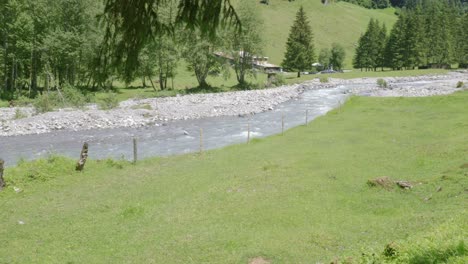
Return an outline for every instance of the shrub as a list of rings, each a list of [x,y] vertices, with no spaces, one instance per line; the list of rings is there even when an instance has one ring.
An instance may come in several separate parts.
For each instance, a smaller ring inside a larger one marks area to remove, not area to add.
[[[319,79],[321,83],[328,83],[329,81],[328,77],[326,76],[321,76]]]
[[[88,99],[79,89],[67,84],[62,87],[62,91],[64,99],[65,99],[65,105],[62,106],[64,107],[71,106],[80,108],[85,106],[89,101],[89,97]]]
[[[383,79],[381,78],[380,77],[377,81],[377,85],[381,88],[387,88],[388,86],[387,82]]]
[[[27,106],[33,103],[34,100],[25,96],[21,96],[16,100],[14,102],[16,106]]]
[[[37,112],[42,113],[52,111],[56,108],[65,107],[75,107],[82,108],[84,105],[91,100],[83,94],[80,90],[70,85],[66,84],[60,90],[60,94],[58,91],[48,92],[40,95],[33,100],[32,103],[35,108]]]
[[[26,118],[27,116],[27,115],[23,113],[20,109],[17,108],[15,111],[14,119],[19,119]]]
[[[460,81],[459,81],[456,86],[456,88],[463,88],[464,86],[464,82]]]
[[[61,100],[57,93],[55,92],[51,92],[43,94],[42,94],[37,97],[36,98],[33,102],[34,107],[38,113],[42,113],[52,111],[61,104],[60,100]]]
[[[108,93],[98,102],[100,109],[105,110],[116,108],[119,104],[117,97],[115,93]]]
[[[285,81],[284,75],[280,74],[275,74],[270,76],[269,77],[266,86],[269,87],[276,87],[281,86],[286,84],[286,79]]]

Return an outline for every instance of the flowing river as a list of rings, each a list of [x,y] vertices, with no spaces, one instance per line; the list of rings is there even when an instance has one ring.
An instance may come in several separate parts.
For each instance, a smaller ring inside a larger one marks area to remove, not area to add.
[[[306,110],[308,110],[308,121],[325,114],[345,101],[348,96],[344,85],[336,88],[304,91],[299,98],[278,105],[274,110],[245,117],[239,117],[231,116],[169,122],[164,125],[139,128],[125,128],[101,129],[71,132],[72,131],[59,131],[47,134],[0,137],[0,158],[4,159],[8,166],[14,165],[21,159],[35,159],[46,156],[52,153],[71,157],[78,158],[83,142],[89,142],[89,157],[93,159],[114,158],[133,159],[133,137],[138,138],[138,159],[159,156],[165,156],[199,151],[200,145],[199,133],[201,128],[203,132],[203,141],[204,149],[212,149],[234,144],[246,142],[248,132],[248,124],[250,124],[250,138],[260,138],[279,133],[282,129],[282,116],[284,116],[284,125],[285,129],[304,124],[306,120]]]

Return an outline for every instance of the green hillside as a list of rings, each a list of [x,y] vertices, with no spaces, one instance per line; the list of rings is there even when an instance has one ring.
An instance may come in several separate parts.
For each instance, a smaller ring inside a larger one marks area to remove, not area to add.
[[[386,24],[388,29],[394,24],[397,18],[393,9],[378,10],[366,9],[359,6],[343,2],[332,4],[326,6],[322,4],[320,0],[298,0],[291,2],[283,0],[271,0],[269,5],[259,4],[265,23],[265,34],[264,36],[266,41],[265,56],[269,56],[271,61],[276,64],[281,63],[285,50],[285,46],[289,33],[291,27],[298,9],[302,5],[306,11],[315,36],[316,51],[317,55],[321,48],[330,46],[334,42],[340,43],[346,48],[347,56],[345,67],[350,68],[355,45],[361,33],[363,34],[370,19],[374,18]]]

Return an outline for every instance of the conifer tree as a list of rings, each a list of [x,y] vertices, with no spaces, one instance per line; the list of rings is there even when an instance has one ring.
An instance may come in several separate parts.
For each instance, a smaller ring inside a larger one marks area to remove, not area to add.
[[[381,29],[377,20],[371,19],[369,23],[366,31],[361,37],[359,41],[354,60],[354,66],[358,68],[366,68],[366,70],[372,69],[374,72],[379,65],[381,55]]]
[[[303,8],[302,5],[297,13],[296,18],[291,29],[290,34],[288,38],[285,57],[282,64],[284,68],[298,72],[298,77],[300,77],[301,71],[304,71],[310,69],[315,60],[313,38],[313,33]]]
[[[421,64],[422,60],[421,56],[423,41],[423,25],[419,15],[415,12],[411,12],[407,15],[406,15],[404,31],[404,35],[402,39],[402,44],[404,48],[403,59],[404,57],[403,66],[408,69],[413,69]]]
[[[380,67],[382,67],[381,68],[383,72],[383,68],[385,65],[385,50],[387,42],[387,29],[385,24],[384,23],[380,29],[378,41],[378,46],[379,50],[377,66]]]
[[[461,43],[460,48],[459,64],[463,67],[468,68],[468,41],[466,41],[468,38],[468,13],[466,13],[463,18],[463,20],[461,24],[460,37],[459,35],[458,41]]]
[[[441,67],[445,64],[450,63],[452,54],[452,38],[448,29],[450,28],[450,21],[446,14],[447,8],[446,10],[447,5],[445,1],[431,1],[426,4],[428,4],[425,22],[426,26],[426,30],[427,46],[426,45],[427,53],[427,64],[437,67]]]
[[[369,42],[368,46],[369,62],[369,68],[374,70],[375,71],[379,65],[379,61],[381,48],[381,41],[380,39],[381,29],[378,21],[376,20],[371,19],[371,22],[369,23],[368,32],[369,36],[368,38]]]
[[[396,69],[400,70],[403,66],[404,52],[404,48],[403,44],[405,29],[405,16],[401,14],[399,18],[392,29],[386,46],[385,53],[385,61],[386,66],[396,70]]]
[[[359,69],[363,70],[364,66],[364,55],[365,57],[364,48],[364,42],[365,42],[363,33],[361,35],[358,41],[356,49],[354,58],[353,59],[353,67]]]

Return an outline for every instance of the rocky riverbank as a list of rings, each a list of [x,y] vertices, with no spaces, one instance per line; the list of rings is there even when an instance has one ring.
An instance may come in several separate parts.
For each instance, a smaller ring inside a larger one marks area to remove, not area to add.
[[[468,84],[468,72],[453,72],[446,75],[393,78],[383,78],[387,83],[387,87],[378,87],[376,78],[363,78],[347,80],[337,79],[330,79],[328,83],[322,83],[317,79],[298,85],[293,85],[270,89],[208,94],[195,94],[165,98],[133,99],[121,102],[118,108],[110,110],[98,110],[95,105],[90,105],[85,109],[81,110],[73,109],[60,109],[56,111],[37,115],[32,107],[0,108],[0,136],[8,136],[45,133],[58,130],[69,130],[73,131],[106,128],[129,127],[139,127],[151,125],[159,126],[170,120],[194,119],[206,117],[248,115],[273,110],[277,105],[300,96],[305,89],[320,89],[344,86],[348,88],[346,93],[368,96],[427,96],[449,94],[457,91],[456,85],[460,81]]]
[[[293,85],[270,89],[207,94],[197,94],[163,98],[141,99],[142,100],[133,99],[121,102],[118,108],[110,110],[98,110],[95,105],[89,105],[85,110],[71,109],[60,109],[56,111],[36,115],[33,108],[28,107],[0,108],[0,136],[7,136],[45,133],[58,130],[69,130],[73,131],[93,129],[124,127],[140,127],[150,125],[162,125],[168,121],[174,120],[195,119],[205,117],[248,115],[271,110],[277,105],[298,97],[304,89],[302,85]]]

